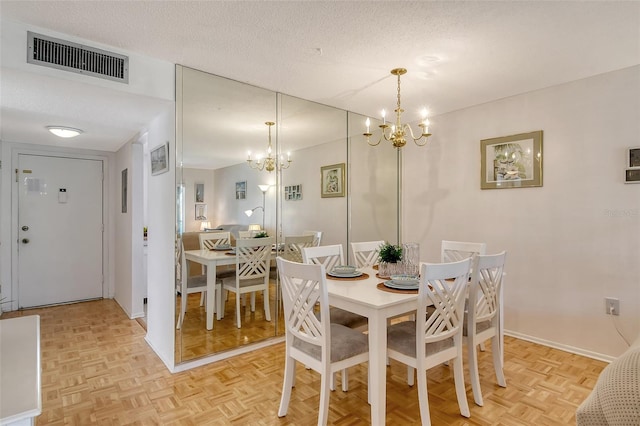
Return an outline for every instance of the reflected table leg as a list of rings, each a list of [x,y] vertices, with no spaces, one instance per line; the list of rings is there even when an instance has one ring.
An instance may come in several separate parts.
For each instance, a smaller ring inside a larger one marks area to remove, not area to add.
[[[206,326],[207,330],[212,330],[214,322],[215,300],[216,274],[216,261],[212,261],[208,262],[207,269],[207,286],[206,309]]]

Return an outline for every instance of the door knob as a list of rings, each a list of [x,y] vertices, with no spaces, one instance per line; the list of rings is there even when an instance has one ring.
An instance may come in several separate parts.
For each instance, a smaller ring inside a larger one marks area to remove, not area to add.
[[[29,239],[25,238],[23,238],[22,241],[23,244],[25,244],[29,243]]]
[[[29,229],[29,227],[25,225],[24,227],[23,225],[21,229],[24,231],[28,231]]]

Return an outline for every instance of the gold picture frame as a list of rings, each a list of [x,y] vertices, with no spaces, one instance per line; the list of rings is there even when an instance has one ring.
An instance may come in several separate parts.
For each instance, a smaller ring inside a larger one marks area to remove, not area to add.
[[[543,130],[531,132],[502,137],[481,140],[481,189],[499,189],[529,187],[543,187],[542,173],[543,169]]]
[[[345,163],[335,164],[321,167],[321,198],[344,197],[346,192],[345,167]]]

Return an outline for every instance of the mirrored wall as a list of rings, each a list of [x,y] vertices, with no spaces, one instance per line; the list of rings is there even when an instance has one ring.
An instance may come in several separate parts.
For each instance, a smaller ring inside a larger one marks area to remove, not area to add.
[[[307,231],[322,231],[322,244],[341,244],[348,255],[350,241],[385,240],[398,242],[398,153],[390,146],[369,147],[362,136],[365,117],[339,109],[282,94],[188,68],[178,66],[176,73],[176,129],[176,247],[184,244],[185,250],[199,249],[198,233],[217,228],[231,231],[234,235],[250,226],[262,228],[281,242],[284,236],[299,235]],[[207,330],[205,307],[200,305],[200,293],[189,295],[186,312],[180,328],[176,330],[176,363],[183,362],[258,342],[283,334],[282,322],[279,317],[277,280],[271,279],[269,300],[272,321],[266,321],[261,298],[257,296],[255,312],[242,306],[242,328],[236,327],[234,294],[230,293],[223,302],[224,318],[214,321],[213,330]],[[266,154],[270,129],[264,122],[275,122],[270,131],[274,154],[292,160],[288,168],[271,172],[251,168],[247,161],[249,151],[253,161]],[[194,277],[205,272],[199,264],[190,263],[189,274]],[[176,290],[176,324],[181,310],[181,294]],[[217,274],[231,273],[233,266],[218,266]],[[177,278],[181,270],[181,261],[177,255]],[[268,185],[264,193],[257,185]],[[246,210],[254,210],[250,217],[245,214]],[[327,170],[339,172],[327,174]]]

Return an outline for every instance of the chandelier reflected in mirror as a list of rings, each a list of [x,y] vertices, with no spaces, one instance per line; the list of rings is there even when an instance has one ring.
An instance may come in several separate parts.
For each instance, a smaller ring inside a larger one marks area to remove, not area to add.
[[[397,105],[395,110],[396,114],[395,124],[388,125],[385,116],[385,110],[382,110],[382,117],[383,123],[378,126],[381,130],[381,134],[379,140],[373,144],[369,138],[373,135],[370,131],[370,118],[366,119],[366,132],[363,134],[366,138],[368,144],[372,146],[378,146],[383,139],[392,142],[393,146],[397,148],[401,148],[406,145],[406,137],[409,135],[418,146],[424,146],[427,142],[427,138],[432,135],[429,132],[429,122],[427,118],[427,113],[426,109],[422,109],[422,120],[418,125],[421,129],[421,135],[416,138],[411,127],[406,123],[402,123],[401,116],[404,111],[401,106],[401,75],[407,74],[407,70],[403,68],[395,68],[390,71],[391,74],[397,76]]]
[[[268,126],[269,131],[268,135],[268,146],[266,155],[263,159],[259,154],[254,161],[251,157],[251,152],[248,153],[247,161],[250,167],[261,171],[264,170],[271,172],[276,169],[278,170],[287,169],[290,165],[292,161],[290,157],[290,153],[287,153],[287,158],[286,163],[282,157],[278,158],[273,152],[271,138],[271,127],[276,123],[269,121],[264,123]]]

